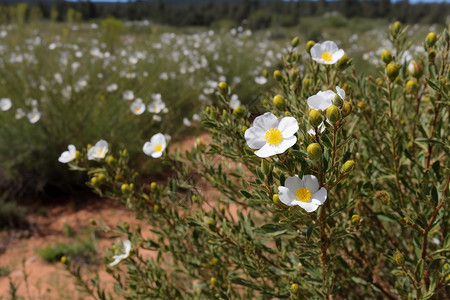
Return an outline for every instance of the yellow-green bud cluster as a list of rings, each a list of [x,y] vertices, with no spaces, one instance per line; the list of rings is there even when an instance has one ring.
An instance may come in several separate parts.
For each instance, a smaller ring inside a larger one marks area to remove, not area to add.
[[[341,171],[345,173],[349,172],[353,169],[355,164],[354,160],[349,160],[345,162],[342,166]]]
[[[227,83],[222,81],[222,82],[219,83],[218,88],[219,92],[223,95],[224,95],[224,96],[228,94],[228,87]]]
[[[297,293],[299,289],[299,285],[297,283],[293,283],[295,284],[292,284],[290,288],[293,293]]]
[[[273,103],[276,108],[279,109],[283,109],[285,105],[285,102],[283,96],[279,95],[275,95],[273,99]]]
[[[275,70],[273,74],[273,76],[275,80],[280,81],[282,80],[282,74],[279,70]]]
[[[313,144],[308,145],[307,150],[308,157],[312,160],[316,161],[320,159],[322,156],[322,152],[323,152],[321,147],[320,144],[316,143],[311,143]]]
[[[435,32],[430,32],[426,37],[425,42],[428,47],[433,47],[435,44],[437,40],[437,36]]]
[[[300,37],[296,37],[292,39],[291,42],[291,46],[294,48],[298,46],[300,41],[299,38]]]
[[[307,42],[306,45],[306,50],[310,55],[310,51],[312,47],[316,44],[314,41],[311,40]]]
[[[416,80],[408,80],[406,84],[405,88],[408,94],[414,94],[418,87],[418,84]]]
[[[400,69],[399,65],[393,62],[390,62],[386,67],[386,74],[391,82],[395,81],[395,80],[399,74]]]
[[[356,214],[354,214],[353,216],[352,214],[351,220],[351,224],[354,225],[359,225],[360,221],[360,216]]]
[[[235,117],[240,117],[244,115],[245,114],[245,110],[240,106],[238,106],[234,108],[233,111],[233,115],[237,116]]]
[[[309,116],[309,121],[312,127],[316,128],[323,122],[323,118],[320,112],[316,110],[311,110]]]
[[[332,124],[336,124],[341,118],[341,113],[338,107],[334,105],[330,105],[326,110],[326,116],[328,119]]]
[[[345,54],[343,57],[338,60],[336,64],[339,69],[340,70],[342,71],[348,68],[351,64],[350,62],[351,62]]]
[[[385,49],[385,50],[382,51],[381,56],[382,61],[386,64],[389,64],[392,60],[393,59],[391,54],[390,51],[389,51]]]
[[[391,27],[390,29],[391,33],[392,36],[395,37],[397,36],[401,29],[402,25],[399,21],[396,21]]]

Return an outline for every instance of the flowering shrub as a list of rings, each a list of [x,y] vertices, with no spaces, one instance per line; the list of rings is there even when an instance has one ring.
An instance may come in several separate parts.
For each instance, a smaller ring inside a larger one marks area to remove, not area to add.
[[[218,85],[216,104],[205,108],[201,121],[211,134],[211,144],[199,139],[191,151],[168,153],[171,146],[159,133],[144,145],[144,153],[171,166],[177,173],[164,184],[142,182],[138,174],[129,167],[127,150],[108,149],[107,157],[92,161],[86,156],[91,150],[84,149],[69,162],[70,168],[86,171],[90,178],[88,185],[101,195],[115,198],[136,213],[137,218],[147,220],[152,235],[144,234],[139,227],[133,229],[127,224],[121,224],[115,229],[98,227],[121,234],[125,247],[107,254],[108,270],[116,280],[114,292],[127,299],[182,298],[206,299],[223,298],[361,299],[366,298],[411,299],[444,299],[450,279],[448,252],[450,248],[448,191],[449,187],[449,58],[450,38],[447,31],[440,35],[430,33],[423,44],[428,56],[414,57],[411,61],[401,62],[408,45],[406,35],[408,28],[397,22],[391,26],[389,36],[396,51],[382,53],[379,77],[360,78],[352,69],[352,61],[336,47],[323,46],[308,42],[306,48],[308,54],[304,57],[297,37],[282,60],[283,68],[273,73],[279,87],[265,96],[258,110],[232,101],[232,90],[224,81]],[[88,293],[106,299],[100,283],[94,280],[91,285],[85,282],[79,270],[64,258],[65,264]],[[200,187],[211,186],[205,193]]]

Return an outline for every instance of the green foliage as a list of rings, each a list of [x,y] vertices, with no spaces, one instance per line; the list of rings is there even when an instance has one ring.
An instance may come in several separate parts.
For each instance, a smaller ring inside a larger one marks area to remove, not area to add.
[[[0,277],[3,277],[8,276],[11,272],[11,271],[8,266],[3,266],[5,267],[0,267]]]
[[[4,199],[8,197],[0,197],[0,208],[1,206],[0,215],[0,229],[24,228],[28,225],[26,218],[26,212],[27,212],[26,208],[20,206],[14,201],[8,200]]]
[[[51,263],[55,263],[60,261],[63,256],[64,256],[72,260],[76,260],[79,263],[83,262],[86,263],[91,263],[95,261],[96,249],[93,238],[84,239],[77,240],[73,242],[67,243],[58,243],[53,245],[49,245],[44,248],[37,250],[37,254],[47,261]]]
[[[440,35],[435,45],[425,45],[426,52],[435,51],[433,58],[413,57],[421,65],[414,65],[418,88],[406,90],[405,82],[412,79],[402,58],[409,45],[407,38],[408,27],[399,23],[391,27],[389,38],[393,45],[393,60],[400,70],[389,78],[380,59],[379,76],[365,78],[353,69],[351,59],[344,64],[322,65],[309,57],[303,57],[304,49],[289,47],[283,57],[276,87],[266,93],[257,107],[242,104],[238,115],[230,107],[232,88],[221,83],[215,104],[205,108],[201,120],[213,138],[209,145],[199,139],[190,151],[163,154],[163,164],[170,165],[176,174],[163,184],[144,182],[130,165],[127,150],[110,152],[117,160],[100,159],[94,162],[86,158],[86,151],[69,163],[70,168],[86,172],[90,179],[88,184],[100,195],[114,198],[136,213],[138,219],[146,220],[153,235],[147,238],[143,237],[140,228],[130,229],[128,224],[119,224],[114,231],[131,242],[133,250],[122,255],[118,265],[107,269],[116,279],[115,294],[126,299],[172,298],[195,299],[230,298],[351,299],[384,297],[391,299],[444,299],[448,288],[450,239],[448,234],[449,222],[449,104],[450,44],[447,31]],[[296,128],[294,144],[275,155],[248,147],[253,135],[260,139],[252,145],[277,144],[285,138],[273,121],[266,131],[253,129],[258,122],[252,118],[268,111],[279,118],[287,116],[292,128]],[[332,111],[317,111],[324,119],[323,128],[310,126],[310,96],[336,88],[339,95],[332,98]],[[283,190],[295,174],[300,178],[315,175],[318,187],[327,191],[326,200],[312,210],[303,205],[316,195],[311,186],[298,186],[292,192],[295,202]],[[67,268],[88,293],[106,299],[97,277],[90,283],[84,280],[75,264],[68,263]],[[283,96],[284,105],[276,105],[270,100],[275,95]],[[313,160],[308,158],[308,145],[314,145]],[[147,256],[143,249],[157,253],[155,258]],[[120,266],[126,267],[127,273],[120,272]],[[201,191],[206,182],[210,190]]]

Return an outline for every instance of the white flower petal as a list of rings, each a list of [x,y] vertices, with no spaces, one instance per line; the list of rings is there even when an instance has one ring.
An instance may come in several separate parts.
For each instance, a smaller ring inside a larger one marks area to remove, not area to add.
[[[332,59],[331,63],[335,63],[344,56],[345,52],[343,51],[345,50],[339,49],[337,52],[332,55]]]
[[[266,158],[273,155],[278,154],[275,147],[267,143],[262,147],[262,148],[256,151],[255,152],[256,155],[262,158]],[[282,153],[281,151],[280,153]]]
[[[302,180],[304,184],[304,188],[305,187],[309,190],[311,194],[313,194],[317,192],[319,188],[318,179],[313,175],[305,175]]]
[[[297,137],[296,136],[292,136],[288,138],[284,138],[277,146],[274,146],[276,155],[277,154],[281,154],[294,145],[297,141]]]
[[[278,188],[280,201],[286,205],[291,206],[293,206],[292,202],[295,198],[295,196],[288,187],[280,186]]]
[[[285,117],[279,122],[278,127],[278,128],[281,132],[283,136],[283,138],[287,138],[293,135],[298,131],[299,127],[298,123],[296,119],[292,117]]]
[[[312,199],[311,201],[316,204],[321,205],[326,201],[327,197],[327,190],[323,187],[318,191],[312,195]]]
[[[284,185],[290,190],[294,193],[296,193],[297,189],[301,187],[303,187],[301,179],[297,176],[299,175],[296,175],[292,177],[288,177],[285,181]]]
[[[279,123],[278,119],[274,114],[270,112],[267,112],[262,115],[257,117],[256,117],[253,123],[253,126],[256,127],[260,128],[266,131],[271,128],[277,128]]]
[[[336,86],[336,89],[337,93],[342,100],[346,99],[345,98],[345,94],[346,96],[345,90],[341,89],[339,86]]]
[[[295,200],[291,202],[293,203],[291,204],[297,205],[304,209],[308,212],[312,212],[316,210],[320,206],[312,202],[304,202],[296,200]]]
[[[248,145],[251,149],[259,149],[263,147],[267,142],[264,137],[265,137],[265,131],[262,129],[258,127],[252,127],[248,129],[245,132],[244,136]]]

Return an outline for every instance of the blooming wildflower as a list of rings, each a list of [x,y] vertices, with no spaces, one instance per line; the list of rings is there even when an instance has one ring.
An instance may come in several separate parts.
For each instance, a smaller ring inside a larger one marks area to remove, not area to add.
[[[339,49],[336,43],[332,41],[326,41],[322,43],[317,43],[310,49],[312,59],[317,62],[323,64],[335,64],[338,60],[344,56],[344,51],[341,49]]]
[[[316,210],[321,205],[326,201],[327,195],[327,190],[323,187],[319,189],[319,184],[317,178],[313,175],[306,175],[301,179],[296,175],[293,177],[288,177],[285,182],[285,186],[278,186],[279,193],[279,197],[282,203],[286,205],[291,206],[297,205],[304,209],[308,212],[312,212]]]
[[[237,95],[235,94],[233,94],[230,99],[230,101],[229,105],[231,109],[235,109],[237,107],[241,106],[241,103]]]
[[[146,107],[144,103],[143,103],[141,98],[137,98],[130,106],[130,109],[134,114],[139,115],[140,115],[145,112]]]
[[[319,91],[316,95],[311,96],[307,99],[307,103],[310,108],[310,109],[323,110],[327,109],[330,105],[332,105],[336,94],[331,90],[328,90],[324,92],[323,91]]]
[[[41,116],[41,114],[38,110],[37,108],[33,108],[33,109],[29,114],[28,112],[27,117],[30,123],[34,124],[34,123],[38,122]]]
[[[148,105],[148,111],[152,113],[158,114],[162,112],[167,112],[167,109],[165,103],[161,100],[156,100],[152,102]]]
[[[0,109],[3,111],[8,111],[12,106],[12,101],[8,98],[1,98],[0,101]]]
[[[104,140],[99,140],[95,145],[89,149],[87,155],[89,160],[99,159],[103,159],[108,151],[108,143]]]
[[[267,112],[263,115],[256,117],[253,123],[253,127],[246,130],[244,135],[249,147],[253,149],[259,149],[254,153],[258,156],[263,158],[278,154],[284,153],[289,148],[296,144],[297,138],[294,134],[298,131],[299,127],[296,119],[292,117],[285,117],[279,121],[275,115],[269,112]]]
[[[64,151],[57,160],[62,163],[67,163],[75,159],[76,155],[76,150],[75,146],[71,144],[71,145],[68,146],[68,151]]]
[[[134,92],[130,90],[127,90],[123,92],[123,96],[122,94],[124,100],[128,100],[129,101],[134,99]]]
[[[152,118],[154,121],[160,122],[162,120],[161,116],[157,115],[153,115]]]
[[[192,120],[198,122],[202,121],[201,120],[201,119],[200,115],[196,114],[195,113],[192,117]]]
[[[336,89],[337,93],[342,100],[344,100],[346,95],[345,90],[342,89],[338,86],[336,86]]]
[[[106,89],[108,93],[109,92],[113,92],[117,90],[118,89],[118,85],[114,83],[109,85],[108,85]]]
[[[120,255],[116,255],[112,257],[114,260],[113,262],[108,265],[110,266],[114,266],[124,259],[125,259],[129,256],[131,248],[131,244],[130,240],[126,240],[122,242],[124,250],[124,253]]]
[[[258,76],[254,78],[255,82],[256,83],[260,85],[263,85],[267,83],[267,78],[263,76]]]
[[[21,118],[25,117],[26,114],[25,113],[23,110],[24,109],[18,108],[16,111],[15,118],[17,119],[21,119]]]
[[[159,158],[162,154],[164,150],[166,147],[166,140],[165,136],[161,133],[157,133],[151,137],[150,141],[145,143],[143,147],[143,151],[146,155],[151,156],[154,158]]]

